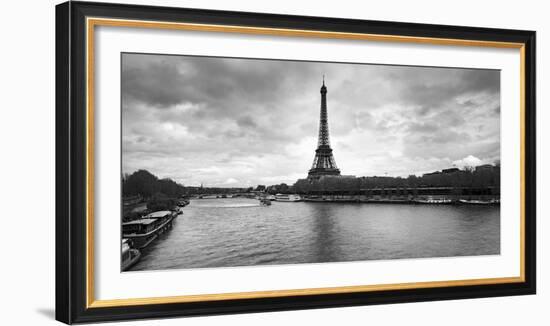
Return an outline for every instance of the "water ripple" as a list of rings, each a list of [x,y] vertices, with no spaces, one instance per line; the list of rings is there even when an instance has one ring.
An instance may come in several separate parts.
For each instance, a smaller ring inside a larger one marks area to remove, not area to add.
[[[268,207],[259,206],[256,200],[234,198],[193,200],[176,221],[172,230],[164,235],[144,251],[141,261],[132,270],[146,270],[180,268],[222,267],[272,264],[286,264],[387,259],[487,255],[500,254],[500,207],[371,204],[321,203],[275,203]]]

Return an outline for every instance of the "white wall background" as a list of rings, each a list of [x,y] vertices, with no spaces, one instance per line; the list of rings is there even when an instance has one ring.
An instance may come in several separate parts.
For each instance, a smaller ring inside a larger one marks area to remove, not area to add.
[[[54,127],[54,54],[54,5],[60,1],[29,0],[4,2],[0,14],[0,220],[0,325],[41,325],[54,324],[54,201],[55,196],[54,175]],[[271,313],[131,322],[124,325],[179,325],[183,322],[189,325],[210,325],[229,324],[250,325],[310,324],[325,325],[345,324],[424,325],[547,325],[550,321],[550,284],[548,280],[548,254],[550,243],[545,236],[550,230],[545,220],[549,206],[543,201],[550,196],[550,191],[540,186],[550,179],[547,166],[550,162],[544,143],[550,132],[544,126],[550,123],[549,113],[550,99],[546,91],[550,86],[549,73],[550,51],[550,22],[544,1],[527,0],[519,1],[485,1],[473,0],[451,1],[356,1],[350,0],[328,1],[313,1],[279,0],[275,1],[217,0],[190,1],[162,0],[106,1],[216,9],[396,21],[537,30],[538,79],[538,189],[538,294],[533,296],[464,300]]]

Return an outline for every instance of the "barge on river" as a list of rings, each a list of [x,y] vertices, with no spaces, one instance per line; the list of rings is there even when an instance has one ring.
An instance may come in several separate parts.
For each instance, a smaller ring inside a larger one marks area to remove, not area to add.
[[[128,222],[122,224],[123,238],[132,240],[134,248],[141,249],[145,248],[155,240],[163,233],[172,228],[173,220],[177,213],[170,211],[158,211],[149,214],[142,218]]]
[[[276,194],[275,197],[275,201],[288,202],[298,202],[302,200],[301,196],[296,194]]]
[[[141,256],[141,252],[137,249],[131,247],[131,240],[125,239],[123,239],[122,242],[121,263],[121,267],[122,271],[126,271],[138,262]]]
[[[477,205],[484,205],[482,206],[491,205],[499,205],[500,203],[500,199],[482,200],[476,200],[472,199],[468,200],[464,199],[460,199],[459,201],[458,199],[458,204]]]

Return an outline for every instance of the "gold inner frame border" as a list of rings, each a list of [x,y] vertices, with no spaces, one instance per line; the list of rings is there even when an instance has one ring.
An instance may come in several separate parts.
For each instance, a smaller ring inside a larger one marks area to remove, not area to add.
[[[191,302],[280,297],[379,291],[483,285],[525,282],[525,86],[525,44],[521,43],[407,36],[323,31],[242,26],[186,23],[86,17],[86,154],[86,198],[87,202],[86,215],[86,308],[113,307],[158,304],[167,304]],[[315,288],[244,292],[207,294],[101,300],[96,300],[94,294],[94,143],[94,72],[94,34],[96,26],[128,27],[211,32],[219,32],[276,36],[307,37],[392,42],[457,46],[465,46],[519,49],[520,57],[520,196],[520,276],[495,278],[419,282]]]

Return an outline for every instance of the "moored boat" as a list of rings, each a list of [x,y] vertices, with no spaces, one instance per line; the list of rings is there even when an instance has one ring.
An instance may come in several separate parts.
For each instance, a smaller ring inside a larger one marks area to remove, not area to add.
[[[220,198],[220,196],[214,195],[201,195],[197,198],[200,199],[215,199]]]
[[[271,204],[271,200],[270,200],[266,198],[261,198],[259,199],[260,201],[260,205],[265,206],[270,206]]]
[[[424,199],[414,199],[413,202],[417,204],[440,204],[438,205],[445,204],[452,204],[452,200],[451,199],[443,198],[435,198],[431,196],[428,197]]]
[[[175,206],[172,210],[174,213],[174,217],[178,217],[176,216],[183,214],[183,210],[178,206]]]
[[[498,205],[500,204],[500,200],[499,199],[485,200],[469,200],[461,199],[458,202],[461,204],[474,205]]]
[[[321,196],[313,195],[311,195],[304,198],[303,199],[304,201],[317,202],[323,202],[327,199]]]
[[[289,202],[297,202],[302,200],[302,199],[299,195],[295,194],[277,194],[275,195],[275,199],[276,201]]]
[[[141,252],[137,249],[131,247],[130,242],[127,238],[122,240],[121,263],[121,267],[122,271],[126,271],[127,270],[137,263],[141,257]]]
[[[161,234],[172,227],[172,221],[174,217],[174,213],[171,211],[159,211],[148,214],[143,218],[124,223],[122,225],[123,237],[132,240],[135,248],[142,249],[146,247],[156,239]]]
[[[177,202],[177,206],[182,207],[183,207],[187,206],[190,202],[189,200],[185,199],[181,199]]]

